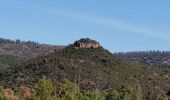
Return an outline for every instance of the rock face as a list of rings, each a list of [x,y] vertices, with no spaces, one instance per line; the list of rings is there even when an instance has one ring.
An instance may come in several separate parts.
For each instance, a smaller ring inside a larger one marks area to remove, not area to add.
[[[74,44],[76,47],[83,48],[95,48],[96,49],[101,47],[101,45],[97,42],[94,40],[92,40],[88,38],[84,38],[82,39],[81,39],[77,41],[76,40]]]

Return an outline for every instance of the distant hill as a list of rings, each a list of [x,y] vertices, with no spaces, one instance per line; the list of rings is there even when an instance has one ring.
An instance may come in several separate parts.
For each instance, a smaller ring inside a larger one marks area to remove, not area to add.
[[[60,49],[64,48],[64,46],[52,45],[44,44],[40,44],[36,42],[29,41],[13,40],[0,38],[0,70],[1,72],[5,70],[5,69],[18,64],[22,63],[24,61],[28,61],[26,60],[32,59],[41,55],[45,55],[56,51]]]
[[[56,51],[63,48],[65,46],[50,45],[44,44],[40,44],[36,42],[29,41],[13,40],[0,38],[0,55],[11,55],[15,56],[20,57],[23,59],[30,59],[36,57],[40,55],[44,55],[49,53],[52,52]]]
[[[138,62],[138,63],[150,65],[160,67],[170,67],[170,51],[148,51],[144,52],[140,51],[141,52],[135,52],[121,53],[114,54],[117,55],[123,58],[128,59],[132,61]]]
[[[170,90],[169,84],[170,80],[170,70],[166,69],[151,68],[146,65],[139,64],[126,60],[114,55],[107,50],[100,46],[94,49],[94,45],[98,44],[98,42],[85,42],[84,46],[76,45],[77,42],[81,44],[82,43],[82,39],[68,46],[64,48],[49,54],[40,56],[22,63],[16,66],[11,67],[0,73],[0,83],[7,87],[13,87],[13,88],[21,86],[31,86],[35,84],[38,80],[45,76],[55,82],[61,81],[62,79],[66,78],[75,82],[82,82],[86,80],[97,83],[102,88],[111,88],[118,89],[122,87],[123,85],[136,82],[137,80],[144,90],[156,89],[155,88],[164,93]]]

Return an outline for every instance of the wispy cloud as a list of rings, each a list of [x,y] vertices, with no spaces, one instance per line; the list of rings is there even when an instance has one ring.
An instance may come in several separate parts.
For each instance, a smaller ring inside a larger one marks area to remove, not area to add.
[[[101,25],[105,27],[109,27],[111,28],[120,30],[133,33],[135,34],[139,34],[143,35],[157,38],[166,40],[170,41],[170,36],[169,38],[170,32],[163,32],[158,30],[146,28],[144,27],[140,27],[139,25],[135,25],[127,23],[123,21],[112,18],[108,18],[94,15],[86,14],[78,12],[69,11],[65,10],[58,10],[50,9],[46,9],[48,12],[56,15],[65,16],[65,17],[72,18],[78,20],[89,22],[94,24]]]

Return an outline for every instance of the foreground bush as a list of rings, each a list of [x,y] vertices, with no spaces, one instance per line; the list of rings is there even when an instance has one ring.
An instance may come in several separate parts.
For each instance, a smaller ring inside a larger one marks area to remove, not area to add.
[[[119,90],[100,90],[96,90],[80,89],[79,85],[72,82],[66,79],[65,78],[62,82],[55,84],[51,81],[45,78],[44,78],[40,80],[39,81],[35,86],[34,89],[33,89],[26,87],[20,87],[18,91],[15,93],[10,89],[5,89],[2,87],[0,87],[0,100],[168,100],[168,98],[164,95],[157,91],[150,90],[144,91],[143,92],[139,84],[135,84],[127,85],[123,87]]]
[[[45,78],[44,78],[40,80],[39,80],[38,84],[35,86],[35,90],[33,94],[30,98],[27,99],[29,100],[57,100],[57,97],[56,97],[52,94],[55,88],[54,87],[53,83],[49,80]]]
[[[0,100],[5,100],[4,91],[4,89],[1,85],[0,87]]]

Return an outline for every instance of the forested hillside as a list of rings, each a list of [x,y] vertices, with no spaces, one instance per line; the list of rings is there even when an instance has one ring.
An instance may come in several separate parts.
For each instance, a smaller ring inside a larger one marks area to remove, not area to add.
[[[35,89],[38,93],[43,91],[49,86],[43,86],[47,84],[52,84],[48,82],[46,83],[40,83],[42,82],[47,82],[44,80],[39,83],[40,80],[45,78],[49,80],[53,83],[54,87],[50,87],[50,89],[55,90],[55,95],[53,95],[51,91],[50,96],[53,96],[60,95],[54,99],[48,99],[51,100],[65,100],[62,98],[72,98],[70,100],[80,100],[77,98],[83,98],[86,96],[92,99],[81,99],[84,100],[94,100],[94,98],[98,98],[95,100],[109,100],[111,99],[106,99],[110,94],[110,98],[119,98],[114,100],[122,100],[128,98],[130,98],[125,100],[141,100],[141,98],[144,100],[167,100],[159,98],[168,98],[170,89],[169,85],[170,79],[170,70],[167,68],[152,67],[127,60],[111,53],[107,50],[102,47],[99,43],[93,40],[87,39],[81,39],[70,45],[62,49],[43,55],[30,59],[14,65],[5,69],[4,71],[0,72],[0,83],[3,87],[8,88],[14,89],[16,92],[22,86],[32,88],[30,89]],[[34,88],[35,84],[39,84],[40,88],[35,87]],[[58,88],[59,83],[59,89],[61,92],[57,92],[55,89]],[[40,94],[34,94],[37,99]],[[63,91],[61,89],[64,89],[62,94],[59,94]],[[67,91],[68,88],[71,91]],[[66,85],[71,86],[70,88]],[[40,96],[45,98],[48,97]],[[96,95],[96,93],[101,95]],[[38,100],[34,99],[32,100]],[[47,100],[43,99],[41,100]]]
[[[29,41],[13,40],[0,38],[0,55],[11,55],[20,57],[24,59],[30,59],[36,57],[40,55],[44,55],[49,53],[52,52],[56,51],[63,48],[65,46],[54,45],[40,44],[36,42]]]
[[[129,59],[129,60],[137,62],[143,64],[144,64],[160,67],[170,67],[170,51],[138,51],[140,52],[135,52],[119,53],[114,54],[117,55],[123,58]]]

